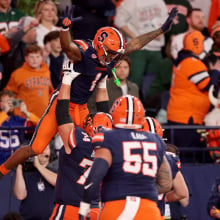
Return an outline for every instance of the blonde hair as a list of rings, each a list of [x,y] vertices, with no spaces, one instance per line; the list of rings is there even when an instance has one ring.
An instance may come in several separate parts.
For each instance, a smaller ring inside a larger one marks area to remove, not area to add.
[[[58,21],[57,13],[58,13],[56,4],[51,0],[40,0],[36,5],[34,9],[34,14],[35,18],[39,18],[38,17],[41,13],[42,10],[44,6],[49,4],[50,5],[54,7],[56,15],[53,21],[54,26]]]

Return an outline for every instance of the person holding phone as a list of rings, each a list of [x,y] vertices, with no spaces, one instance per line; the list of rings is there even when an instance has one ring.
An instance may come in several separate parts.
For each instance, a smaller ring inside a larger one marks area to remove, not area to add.
[[[4,90],[0,92],[0,126],[4,127],[21,126],[25,127],[28,126],[32,126],[37,124],[39,120],[39,118],[31,112],[29,112],[25,103],[21,100],[15,99],[15,94],[10,91]],[[23,130],[14,129],[12,130],[0,130],[0,164],[1,164],[16,150],[20,147],[24,140],[24,134]],[[26,117],[21,117],[17,115],[15,109],[17,106],[20,110]]]

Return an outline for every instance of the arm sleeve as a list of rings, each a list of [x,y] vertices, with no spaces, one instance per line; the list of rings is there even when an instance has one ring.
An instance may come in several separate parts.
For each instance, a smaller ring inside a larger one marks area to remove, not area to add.
[[[84,202],[89,203],[99,195],[100,187],[100,185],[104,177],[108,171],[109,167],[107,161],[101,158],[96,158],[92,166],[90,173],[84,186],[83,201]]]

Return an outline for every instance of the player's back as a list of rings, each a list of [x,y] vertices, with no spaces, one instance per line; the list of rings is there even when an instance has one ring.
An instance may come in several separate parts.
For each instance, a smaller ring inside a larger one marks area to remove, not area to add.
[[[102,188],[102,201],[107,201],[123,199],[130,195],[157,201],[157,191],[155,182],[158,168],[159,168],[162,162],[165,151],[165,144],[161,138],[157,135],[140,131],[125,129],[114,129],[114,130],[105,132],[94,138],[93,141],[94,147],[99,145],[110,150],[112,155],[112,164],[108,172],[103,181]]]
[[[78,207],[81,200],[82,195],[83,191],[83,186],[86,180],[86,176],[87,176],[91,166],[92,166],[93,160],[92,155],[93,151],[91,141],[91,139],[87,133],[83,129],[76,127],[75,132],[75,139],[77,144],[75,148],[72,149],[71,154],[66,154],[64,148],[61,149],[59,155],[59,167],[57,181],[55,189],[55,202],[61,204],[67,204],[72,205]]]

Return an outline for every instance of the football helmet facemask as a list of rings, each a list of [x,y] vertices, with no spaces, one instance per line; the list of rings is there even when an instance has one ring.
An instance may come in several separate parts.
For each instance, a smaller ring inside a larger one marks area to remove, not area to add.
[[[124,95],[115,100],[110,111],[111,116],[112,114],[113,125],[118,128],[135,129],[137,129],[142,128],[144,120],[145,112],[144,108],[141,102],[137,97],[130,95]]]
[[[83,127],[88,134],[92,137],[97,133],[103,131],[101,130],[111,129],[112,127],[112,118],[110,114],[105,113],[101,112],[96,112],[98,113],[92,113],[88,114],[86,118],[85,118],[83,123]]]
[[[106,66],[107,65],[118,56],[125,53],[125,41],[123,36],[116,28],[110,27],[104,27],[99,29],[98,30],[94,38],[93,43],[94,47],[97,52],[98,58],[101,64]]]

